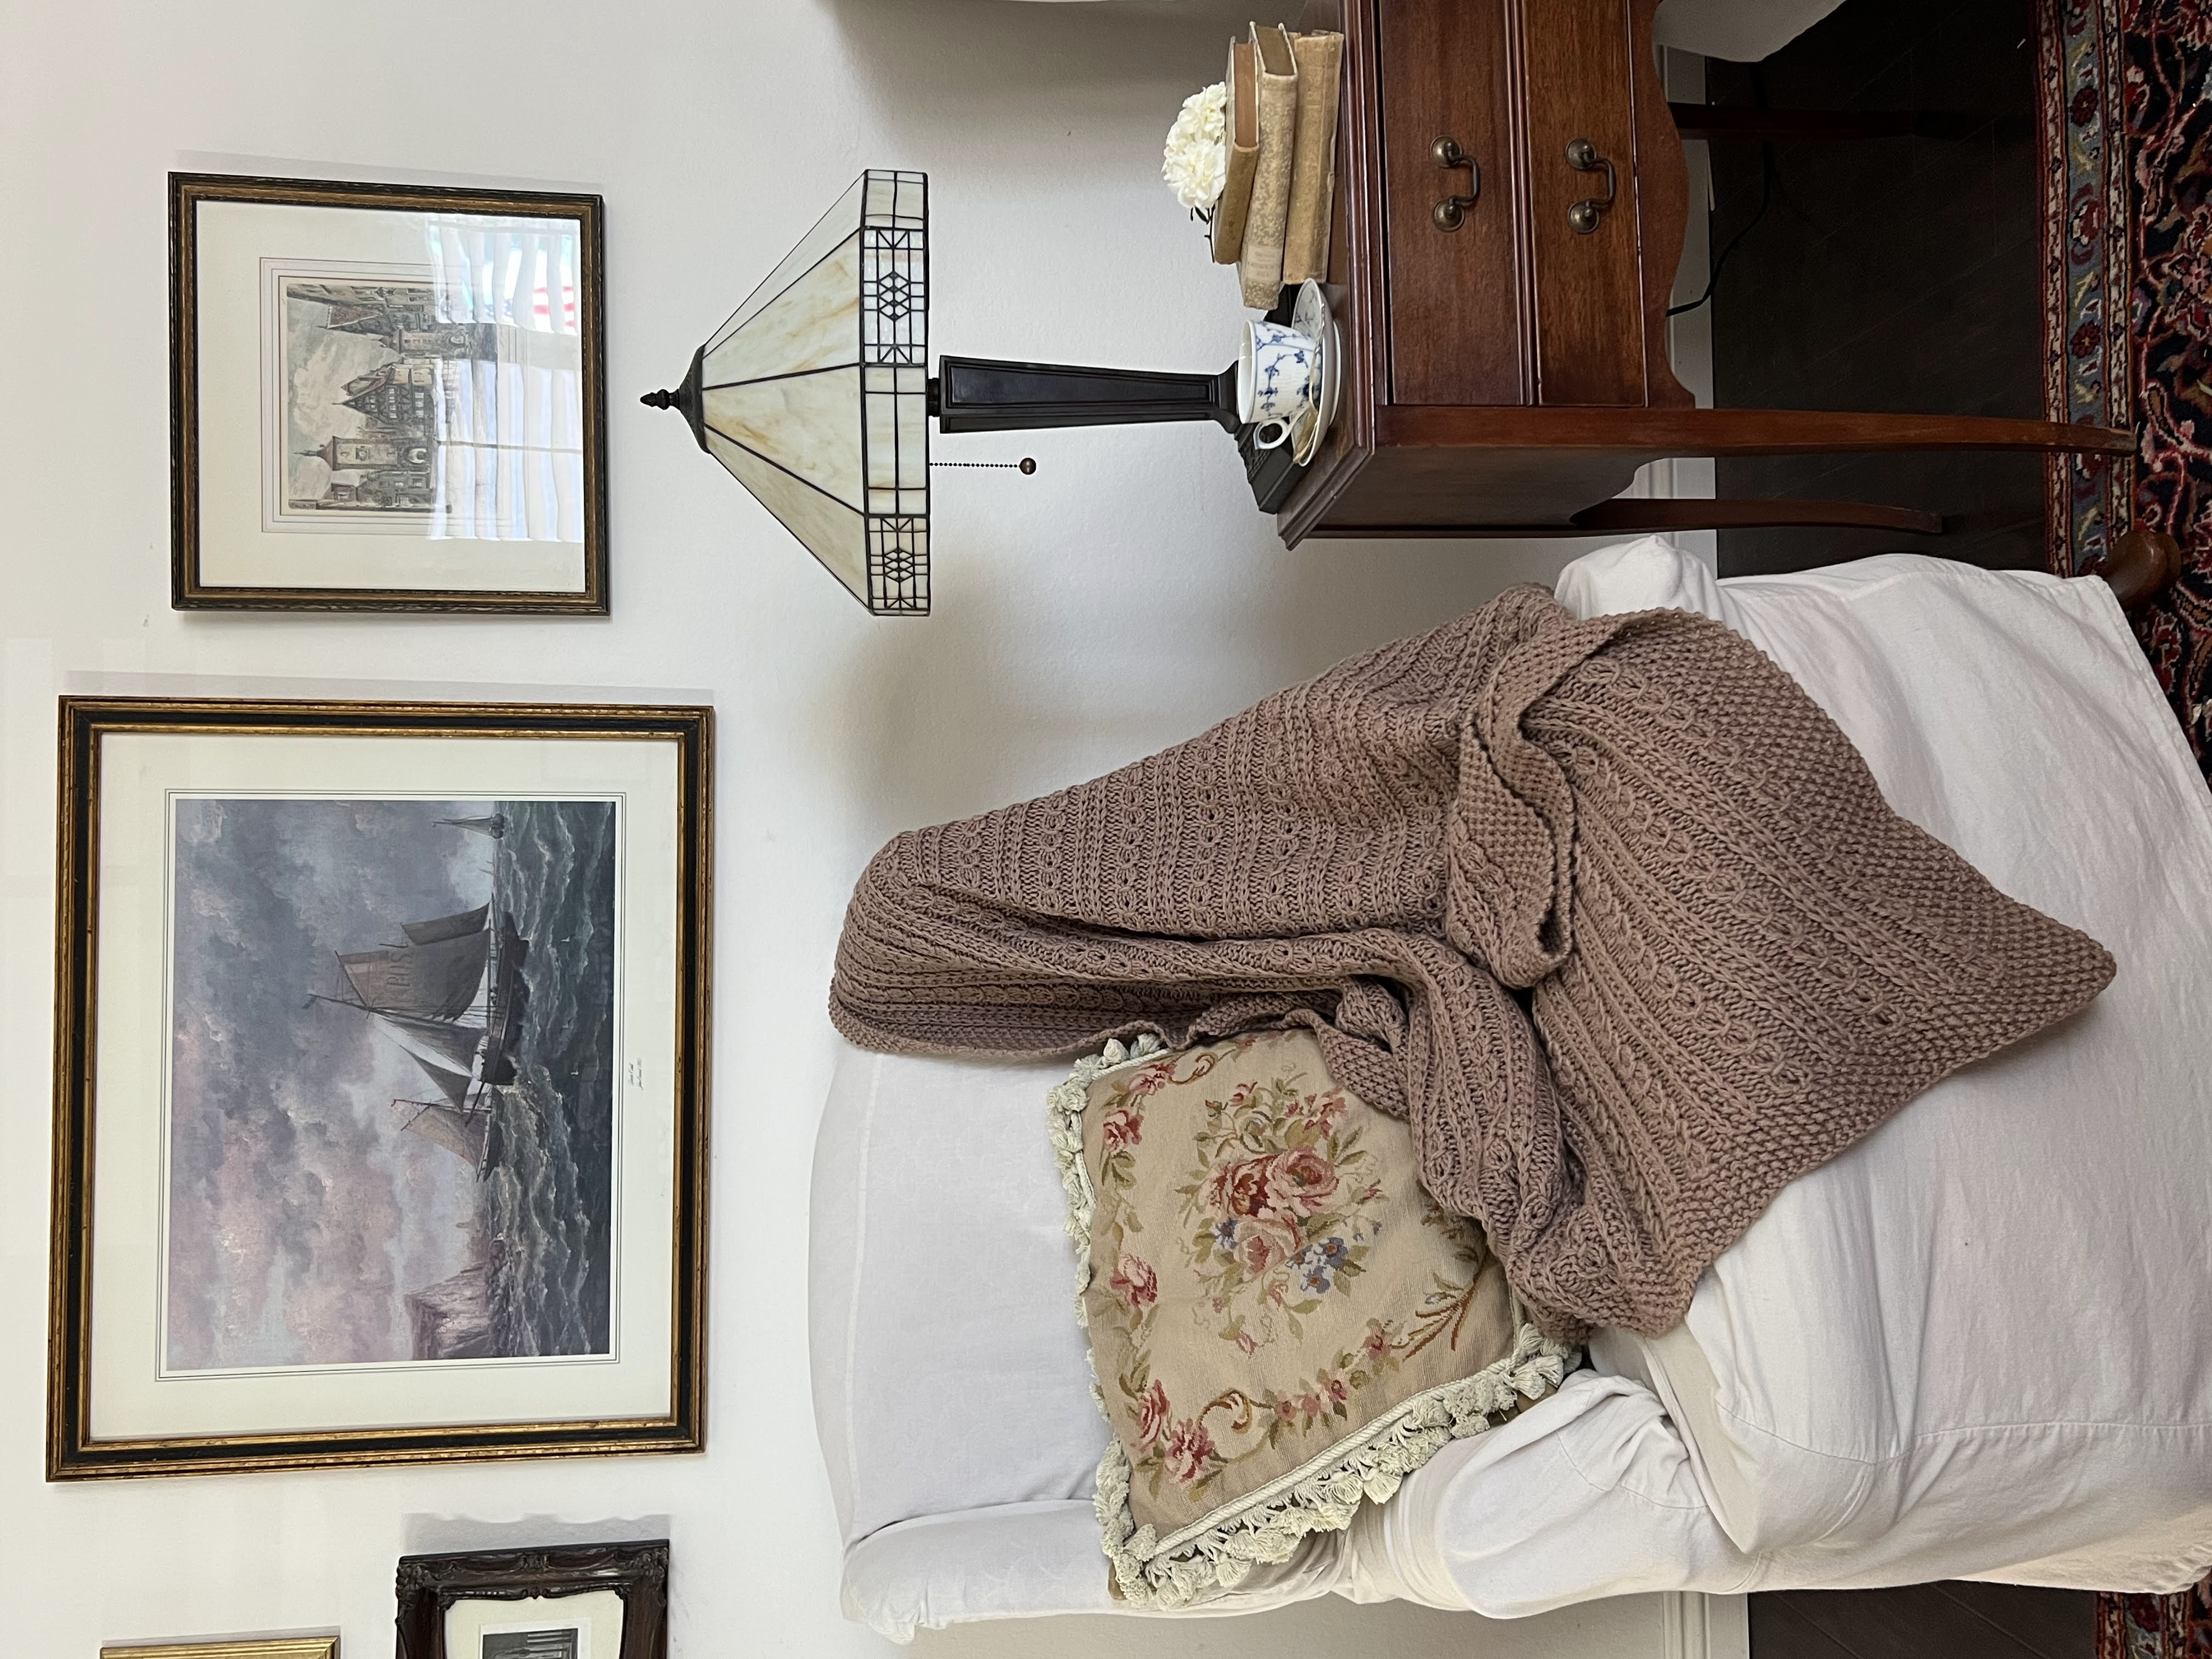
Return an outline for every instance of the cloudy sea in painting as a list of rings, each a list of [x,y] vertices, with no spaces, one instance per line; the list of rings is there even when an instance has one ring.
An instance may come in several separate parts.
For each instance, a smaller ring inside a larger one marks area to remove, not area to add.
[[[617,811],[611,801],[182,798],[174,801],[163,1352],[169,1372],[606,1353],[611,1349]]]

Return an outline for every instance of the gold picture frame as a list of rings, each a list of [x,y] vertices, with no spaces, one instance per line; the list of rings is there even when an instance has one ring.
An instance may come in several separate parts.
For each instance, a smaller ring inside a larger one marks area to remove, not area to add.
[[[698,1449],[703,1448],[712,710],[687,707],[65,698],[61,702],[47,1471],[49,1480]],[[302,1233],[292,1201],[313,1188],[321,1206]],[[388,1284],[362,1273],[398,1261]]]
[[[173,607],[180,610],[449,611],[609,614],[604,203],[597,195],[174,173],[169,178]]]
[[[338,1638],[332,1636],[174,1644],[102,1645],[99,1659],[338,1659]]]

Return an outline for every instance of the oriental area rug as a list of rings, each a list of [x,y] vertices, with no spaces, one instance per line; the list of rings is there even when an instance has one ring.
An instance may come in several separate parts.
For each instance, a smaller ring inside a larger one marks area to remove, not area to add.
[[[2212,1659],[2212,1577],[2192,1590],[2166,1595],[2103,1594],[2099,1596],[2096,1631],[2096,1659]]]
[[[2054,458],[2046,477],[2050,568],[2067,575],[2100,569],[2108,539],[2136,524],[2172,533],[2183,548],[2184,572],[2176,586],[2134,619],[2138,635],[2202,763],[2212,771],[2212,0],[2037,0],[2040,84],[2045,397],[2051,418],[2108,424],[2139,432],[2136,452],[2124,459]]]
[[[2134,618],[2137,634],[2207,775],[2212,775],[2212,0],[2037,0],[2040,93],[2045,399],[2050,417],[2133,428],[2140,435],[2134,456],[2108,465],[2103,458],[2053,458],[2047,470],[2048,560],[2052,571],[2072,575],[2100,568],[2108,539],[2136,522],[2172,534],[2182,546],[2183,572],[2174,587]],[[2097,1610],[2096,1659],[2212,1659],[2212,1576],[2191,1590],[2167,1595],[2100,1594]]]

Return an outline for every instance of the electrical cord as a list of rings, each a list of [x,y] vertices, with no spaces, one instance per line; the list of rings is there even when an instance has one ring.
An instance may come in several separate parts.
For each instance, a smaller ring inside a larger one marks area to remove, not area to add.
[[[1774,197],[1778,179],[1778,166],[1772,140],[1761,140],[1761,195],[1759,204],[1750,220],[1736,232],[1713,262],[1705,290],[1696,300],[1668,308],[1666,315],[1670,318],[1695,310],[1712,301],[1717,282],[1730,255],[1766,215]],[[1768,88],[1764,70],[1754,65],[1749,72],[1753,106],[1760,110],[1768,107]]]
[[[1762,141],[1760,145],[1762,162],[1762,191],[1759,204],[1750,220],[1735,233],[1715,259],[1705,290],[1696,300],[1670,307],[1665,314],[1670,318],[1693,311],[1711,301],[1718,280],[1730,255],[1765,216],[1771,204],[1778,168],[1772,141]]]

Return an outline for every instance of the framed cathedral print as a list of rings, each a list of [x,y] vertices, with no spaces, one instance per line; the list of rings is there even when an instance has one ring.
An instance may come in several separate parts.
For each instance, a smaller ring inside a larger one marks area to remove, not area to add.
[[[48,1455],[50,1480],[554,1455],[693,1451],[702,1446],[711,712],[697,708],[65,698],[62,705]]]
[[[179,609],[466,611],[604,614],[608,611],[602,201],[597,197],[173,173],[170,182],[173,526],[173,605]]]

